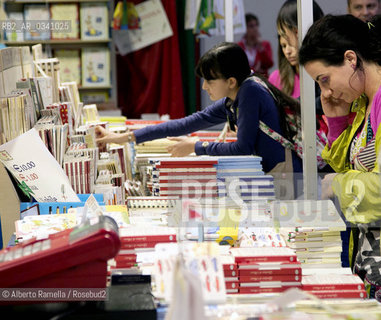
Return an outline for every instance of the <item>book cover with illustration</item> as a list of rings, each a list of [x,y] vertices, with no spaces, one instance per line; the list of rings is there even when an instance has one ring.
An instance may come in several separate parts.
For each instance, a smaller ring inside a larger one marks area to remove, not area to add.
[[[108,9],[106,3],[81,3],[80,9],[81,39],[84,40],[107,40],[109,37],[108,14]]]
[[[99,48],[82,48],[82,87],[95,87],[110,86],[110,53],[108,48],[101,47]]]

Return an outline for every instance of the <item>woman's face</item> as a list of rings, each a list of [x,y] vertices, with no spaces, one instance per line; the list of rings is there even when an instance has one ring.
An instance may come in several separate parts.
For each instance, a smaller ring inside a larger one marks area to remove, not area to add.
[[[229,88],[229,84],[228,80],[224,79],[206,80],[204,79],[202,86],[202,89],[206,91],[212,101],[216,101],[222,98],[229,96],[230,92]]]
[[[352,102],[364,92],[364,82],[359,71],[355,71],[353,66],[356,65],[346,59],[342,66],[328,66],[318,59],[314,61],[311,61],[305,64],[305,68],[309,75],[319,84],[323,96],[328,99],[339,100],[343,100],[348,103]]]
[[[253,19],[248,22],[246,26],[247,28],[247,36],[250,38],[254,39],[258,39],[260,36],[258,21]]]
[[[290,41],[287,40],[286,37],[280,36],[279,42],[284,55],[287,60],[290,64],[292,66],[296,66],[298,63],[298,48],[290,44]]]

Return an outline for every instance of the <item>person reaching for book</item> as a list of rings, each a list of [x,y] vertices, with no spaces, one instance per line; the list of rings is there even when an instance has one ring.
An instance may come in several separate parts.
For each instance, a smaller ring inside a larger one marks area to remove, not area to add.
[[[309,74],[320,85],[322,106],[328,121],[328,142],[322,154],[323,157],[336,173],[326,175],[322,182],[327,197],[336,196],[346,220],[358,227],[352,229],[350,259],[352,269],[364,280],[369,297],[381,301],[381,256],[380,252],[381,202],[381,181],[379,157],[381,142],[381,16],[375,16],[368,24],[350,15],[331,16],[327,15],[312,25],[303,40],[299,53],[299,60]]]
[[[168,137],[178,142],[169,148],[169,152],[174,156],[185,156],[194,152],[198,155],[257,155],[262,157],[262,167],[265,172],[271,171],[277,164],[285,161],[285,147],[268,133],[271,132],[292,141],[295,133],[286,120],[285,105],[293,110],[299,108],[299,102],[284,94],[279,89],[266,87],[260,78],[253,76],[244,50],[236,43],[224,42],[215,46],[204,54],[200,59],[196,67],[196,75],[204,79],[202,87],[208,94],[214,103],[203,110],[181,119],[172,120],[167,122],[126,133],[118,134],[106,131],[103,127],[96,127],[97,143],[101,145],[112,142],[121,143],[129,141],[143,142]],[[183,135],[224,123],[228,120],[231,131],[237,130],[237,140],[229,143],[219,142],[202,142]],[[292,157],[293,171],[302,172],[302,160],[293,150]],[[266,125],[271,130],[266,132],[261,129],[260,122]]]

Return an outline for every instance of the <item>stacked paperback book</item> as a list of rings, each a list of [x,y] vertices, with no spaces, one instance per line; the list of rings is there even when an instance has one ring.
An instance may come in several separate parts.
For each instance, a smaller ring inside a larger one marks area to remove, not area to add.
[[[341,237],[341,232],[346,230],[346,225],[332,201],[328,200],[305,200],[301,201],[294,200],[290,201],[274,201],[270,205],[274,221],[278,224],[280,232],[286,241],[288,246],[294,250],[299,260],[302,264],[303,268],[342,268],[341,255],[343,249],[343,245]]]
[[[178,197],[161,197],[147,196],[145,197],[127,197],[127,204],[129,217],[131,224],[136,225],[143,225],[145,228],[148,224],[152,226],[168,226],[168,217],[170,212],[174,211],[177,206]]]
[[[226,302],[226,293],[224,283],[224,277],[220,257],[220,249],[217,243],[209,242],[198,243],[185,241],[180,243],[165,243],[157,245],[155,249],[155,257],[153,273],[154,279],[154,287],[153,292],[156,298],[163,299],[167,303],[173,303],[174,299],[182,299],[181,308],[188,303],[194,308],[196,298],[208,304],[216,304]],[[195,319],[200,319],[200,317],[195,317]]]
[[[228,197],[232,199],[240,199],[244,201],[273,200],[275,196],[273,177],[265,175],[264,174],[261,163],[261,157],[255,156],[227,156],[225,157],[219,157],[218,164],[216,165],[217,173],[217,178],[219,182],[218,187],[219,197]]]
[[[299,259],[303,265],[303,267],[320,268],[332,267],[337,268],[341,268],[341,260],[342,244],[340,230],[330,231],[327,227],[324,231],[318,228],[312,228],[308,229],[296,227],[293,232],[289,232],[286,239],[289,247],[294,249]]]
[[[189,136],[193,137],[197,137],[199,141],[216,142],[233,142],[237,140],[237,138],[238,137],[227,134],[223,137],[223,131],[222,133],[217,131],[199,131],[189,134]]]
[[[233,200],[251,201],[266,200],[271,200],[275,199],[273,177],[264,175],[261,163],[261,158],[257,156],[204,156],[200,157],[174,158],[153,158],[149,160],[153,168],[152,174],[153,180],[153,195],[168,196],[177,196],[191,198],[225,198]]]
[[[219,162],[217,157],[187,157],[183,158],[166,158],[150,159],[153,166],[153,195],[158,196],[175,196],[191,198],[217,197],[217,188],[216,169],[215,165]]]
[[[363,282],[359,276],[355,274],[315,274],[313,275],[303,275],[302,280],[302,290],[306,291],[316,296],[321,299],[348,298],[366,298],[367,294],[365,290],[365,287]]]
[[[115,269],[127,269],[132,268],[139,263],[139,258],[136,257],[140,254],[152,254],[155,250],[155,246],[159,243],[177,242],[177,234],[175,229],[167,227],[151,226],[148,228],[145,226],[141,226],[131,225],[131,226],[119,229],[119,235],[121,242],[121,247],[119,253],[111,260],[108,263],[110,270]]]
[[[252,294],[275,293],[279,293],[294,287],[301,287],[302,275],[301,265],[296,256],[293,250],[285,247],[253,247],[251,248],[232,248],[228,257],[222,260],[225,278],[225,282],[227,293]]]
[[[167,148],[177,143],[176,141],[172,141],[168,139],[162,138],[164,139],[158,139],[151,141],[144,142],[136,145],[134,147],[136,153],[143,153],[141,154],[150,153],[166,153],[168,152]]]

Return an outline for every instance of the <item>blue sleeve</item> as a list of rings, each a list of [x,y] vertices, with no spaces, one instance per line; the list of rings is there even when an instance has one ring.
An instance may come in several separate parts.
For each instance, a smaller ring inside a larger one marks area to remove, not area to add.
[[[252,155],[255,151],[255,147],[259,129],[259,118],[268,104],[273,105],[274,102],[271,96],[260,87],[256,85],[246,86],[243,85],[240,90],[235,101],[238,105],[238,112],[237,127],[238,125],[237,139],[235,142],[227,143],[218,143],[214,142],[209,144],[206,148],[203,147],[201,142],[197,142],[195,146],[196,154],[201,155],[205,154],[212,155]]]
[[[188,134],[200,130],[208,128],[217,124],[223,123],[227,121],[227,116],[225,108],[225,98],[217,101],[203,110],[181,119],[172,120],[153,126],[149,126],[133,131],[136,138],[136,143],[140,143],[170,136],[178,136]]]

